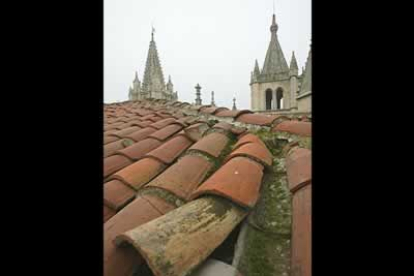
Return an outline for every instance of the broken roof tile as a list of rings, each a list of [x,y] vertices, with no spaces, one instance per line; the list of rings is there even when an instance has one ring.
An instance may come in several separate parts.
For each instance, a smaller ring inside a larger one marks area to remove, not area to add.
[[[107,182],[104,186],[104,204],[116,211],[117,211],[122,208],[135,197],[135,191],[118,180],[114,180]]]
[[[251,114],[243,114],[238,117],[237,117],[236,121],[242,122],[243,123],[256,125],[265,126],[271,126],[273,122],[281,117],[287,119],[287,117],[278,115],[266,115],[253,113]]]
[[[310,137],[311,135],[311,128],[312,124],[310,122],[290,121],[283,121],[275,126],[272,130],[274,132],[287,132],[298,135]]]
[[[116,154],[123,155],[127,157],[132,160],[137,160],[144,156],[147,153],[156,148],[162,144],[159,140],[151,138],[147,138],[143,140],[132,145],[121,150],[116,151]]]
[[[132,161],[128,158],[124,156],[120,155],[113,155],[104,159],[104,178],[108,177],[109,176],[120,169],[132,163]]]
[[[224,197],[244,207],[253,208],[258,199],[263,173],[263,166],[260,164],[245,157],[234,157],[222,166],[191,195],[191,200],[205,194],[212,194]]]
[[[146,156],[150,156],[160,160],[161,161],[166,164],[170,164],[182,153],[193,143],[190,139],[185,136],[179,135],[181,136],[174,137],[157,148],[146,154]]]
[[[311,151],[307,149],[303,148],[298,148],[298,147],[291,150],[286,158],[286,168],[289,186],[289,189],[293,192],[297,190],[305,184],[310,183],[312,178],[311,173],[312,173],[311,168],[311,162],[312,164],[311,155]]]
[[[179,124],[177,124],[173,123],[151,134],[149,137],[162,141],[163,141],[174,134],[180,131],[183,127]]]
[[[214,115],[218,117],[229,117],[236,118],[241,115],[244,114],[253,113],[252,111],[248,110],[223,110],[216,112]]]
[[[259,143],[255,142],[257,143],[248,143],[243,145],[239,147],[230,154],[226,159],[226,161],[237,156],[247,156],[265,165],[266,166],[271,166],[272,164],[272,156],[270,152],[267,148],[263,143]]]
[[[197,150],[208,154],[212,156],[217,158],[225,147],[229,141],[229,138],[225,135],[221,133],[217,132],[212,132],[200,140],[191,147],[190,146],[190,150]]]
[[[166,190],[185,200],[196,187],[203,181],[207,174],[212,168],[213,164],[203,157],[194,155],[185,155],[161,174],[152,180],[146,187],[158,187]]]

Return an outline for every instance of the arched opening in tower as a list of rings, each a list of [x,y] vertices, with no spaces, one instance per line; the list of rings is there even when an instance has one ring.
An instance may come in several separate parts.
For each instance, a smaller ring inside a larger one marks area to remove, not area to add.
[[[265,93],[266,93],[266,110],[271,110],[272,108],[272,91],[271,89],[267,89]]]
[[[277,108],[278,109],[283,109],[283,90],[282,88],[278,88],[276,92]]]

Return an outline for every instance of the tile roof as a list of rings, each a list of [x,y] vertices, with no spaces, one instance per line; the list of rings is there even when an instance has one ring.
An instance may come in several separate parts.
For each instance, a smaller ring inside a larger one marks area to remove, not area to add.
[[[129,275],[144,265],[148,265],[154,275],[164,275],[166,269],[170,275],[183,275],[195,268],[200,267],[196,275],[209,275],[217,269],[225,271],[225,266],[213,265],[206,259],[257,205],[263,206],[261,194],[268,189],[267,179],[276,175],[276,171],[286,162],[286,167],[283,171],[292,193],[311,182],[310,159],[311,117],[301,117],[257,114],[249,110],[234,110],[206,105],[202,106],[179,102],[168,102],[160,100],[146,100],[109,104],[104,107],[104,276]],[[243,276],[244,268],[228,267]],[[188,234],[185,243],[181,236],[184,232]],[[214,212],[214,217],[205,217],[208,212]],[[176,246],[166,247],[165,240]],[[208,268],[203,273],[202,264]],[[164,255],[164,259],[160,261],[159,255]],[[210,234],[207,229],[215,229]]]

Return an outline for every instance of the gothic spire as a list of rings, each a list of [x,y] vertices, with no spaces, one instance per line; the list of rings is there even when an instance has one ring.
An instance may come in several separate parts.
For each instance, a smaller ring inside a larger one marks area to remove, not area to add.
[[[262,71],[261,73],[264,75],[276,75],[285,74],[289,72],[289,68],[277,37],[278,26],[276,20],[275,14],[273,14],[272,20],[272,24],[270,28],[271,34],[271,39],[266,55]],[[284,76],[280,76],[283,78]]]
[[[232,110],[237,110],[236,105],[236,99],[234,96],[233,101],[233,105]]]
[[[292,56],[290,64],[290,75],[293,76],[297,76],[298,74],[298,67],[294,52],[293,50],[292,55]]]
[[[260,71],[257,59],[256,58],[255,63],[254,73],[257,77],[258,76],[260,75]]]
[[[135,72],[135,77],[134,82],[138,82],[137,83],[139,82],[138,74],[136,70]]]
[[[311,47],[308,54],[307,62],[306,60],[305,70],[303,74],[303,77],[300,90],[300,93],[304,93],[307,92],[312,91],[312,75],[311,77],[312,71],[312,56]]]
[[[142,86],[144,90],[148,92],[157,91],[162,91],[165,86],[164,78],[156,46],[153,35],[154,33],[154,27],[151,34],[151,39],[148,53]]]

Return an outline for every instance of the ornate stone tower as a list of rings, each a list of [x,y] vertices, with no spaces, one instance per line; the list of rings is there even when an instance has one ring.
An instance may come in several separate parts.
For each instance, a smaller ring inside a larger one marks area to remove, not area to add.
[[[297,97],[296,96],[298,107],[298,111],[309,112],[311,111],[312,107],[311,103],[312,93],[312,52],[311,48],[310,48],[303,75],[301,82],[300,89],[298,92]]]
[[[177,100],[178,97],[177,92],[173,93],[173,86],[170,75],[167,85],[165,84],[162,70],[156,46],[154,39],[154,29],[151,34],[151,39],[148,53],[144,75],[142,85],[139,81],[137,73],[133,82],[133,87],[129,92],[129,100],[137,100],[149,98],[162,99],[173,100]]]
[[[271,28],[270,26],[271,38],[261,72],[257,60],[256,60],[254,69],[251,75],[251,80],[250,84],[251,88],[251,110],[258,111],[290,110],[292,106],[291,82],[292,76],[277,37],[278,26],[276,23],[276,19],[275,14],[273,14]],[[294,59],[293,63],[297,63]]]

